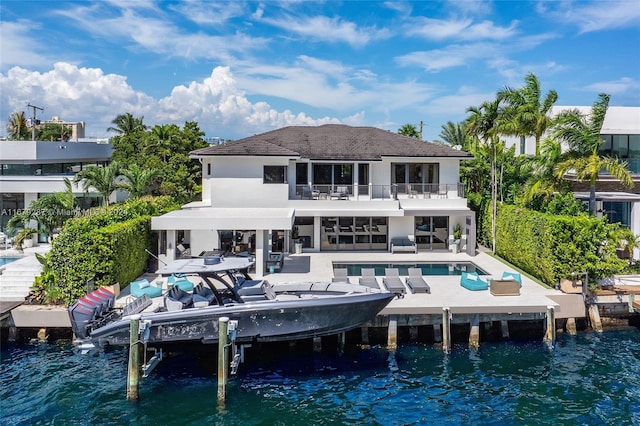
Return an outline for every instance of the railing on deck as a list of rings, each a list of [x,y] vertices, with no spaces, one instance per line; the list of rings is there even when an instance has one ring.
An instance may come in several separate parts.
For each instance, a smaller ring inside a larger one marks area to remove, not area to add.
[[[395,200],[405,198],[464,198],[464,188],[462,184],[415,184],[417,183],[403,184],[377,185],[334,185],[326,184],[304,185],[295,185],[295,193],[291,199],[306,200],[381,200],[388,199]]]

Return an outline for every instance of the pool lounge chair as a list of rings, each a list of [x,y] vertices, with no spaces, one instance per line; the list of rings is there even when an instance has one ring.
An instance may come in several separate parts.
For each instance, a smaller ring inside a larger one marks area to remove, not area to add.
[[[359,284],[365,286],[378,289],[380,288],[376,277],[375,276],[375,269],[371,268],[362,268],[361,272],[362,276],[359,280]]]
[[[182,274],[175,275],[177,274],[173,274],[168,277],[167,282],[170,285],[179,287],[182,290],[186,292],[192,291],[195,285]]]
[[[145,294],[150,298],[162,296],[162,289],[153,285],[146,279],[140,279],[130,283],[130,294],[137,298],[141,297]]]
[[[398,269],[396,268],[385,268],[385,276],[383,279],[383,284],[388,291],[393,293],[400,297],[406,293],[406,290],[399,276]]]
[[[412,293],[430,293],[430,288],[422,276],[422,270],[419,268],[409,268],[408,271],[409,275],[406,279],[406,283]]]
[[[332,282],[338,282],[349,283],[350,285],[350,281],[348,277],[348,273],[346,268],[338,268],[334,269],[334,277],[332,278]]]

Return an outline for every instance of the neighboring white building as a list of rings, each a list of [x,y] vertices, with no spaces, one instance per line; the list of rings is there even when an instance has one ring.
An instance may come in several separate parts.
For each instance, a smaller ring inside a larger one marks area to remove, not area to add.
[[[29,207],[33,201],[43,195],[50,193],[65,191],[64,177],[73,178],[75,174],[87,166],[103,165],[109,163],[113,150],[112,146],[107,143],[100,143],[92,141],[64,142],[32,141],[0,141],[0,211],[2,215],[0,221],[1,230],[4,231],[8,220],[18,211]],[[98,205],[100,197],[96,194],[87,194],[80,199],[84,203],[81,207],[86,208]],[[76,186],[73,191],[83,195],[83,189]]]
[[[317,127],[287,127],[228,143],[198,150],[191,153],[203,166],[202,201],[185,205],[182,209],[152,219],[152,229],[160,231],[159,254],[162,261],[172,261],[178,248],[189,247],[192,254],[218,249],[250,252],[256,256],[256,273],[264,274],[269,253],[290,250],[291,230],[296,228],[305,252],[389,250],[392,237],[405,237],[414,240],[419,250],[446,250],[452,248],[452,235],[456,224],[462,227],[462,249],[473,255],[475,251],[475,213],[468,208],[459,179],[459,162],[472,158],[470,154],[439,144],[421,141],[376,128],[339,125],[324,125]]]
[[[602,175],[596,186],[597,209],[599,216],[607,215],[610,222],[619,222],[630,229],[635,235],[640,235],[640,107],[627,107],[609,106],[602,126],[601,135],[605,141],[599,150],[604,154],[627,162],[635,184],[634,188],[628,189],[623,187],[614,179],[607,175]],[[516,152],[523,154],[535,154],[535,138],[505,138],[507,148],[516,145]],[[577,198],[588,201],[589,197],[589,185],[575,181],[574,186],[574,193]],[[591,107],[583,106],[557,106],[552,108],[551,114],[555,116],[563,111],[571,109],[577,109],[584,114],[591,113]],[[567,179],[574,180],[572,175],[568,174]],[[636,249],[636,259],[638,254]]]

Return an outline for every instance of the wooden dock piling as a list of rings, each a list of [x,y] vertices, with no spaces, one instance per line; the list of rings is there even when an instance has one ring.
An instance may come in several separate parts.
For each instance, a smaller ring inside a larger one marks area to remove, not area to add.
[[[128,364],[127,387],[127,400],[131,401],[138,400],[139,396],[139,383],[140,361],[139,333],[140,315],[133,315],[130,321],[130,339]]]
[[[588,307],[588,311],[589,317],[591,324],[593,330],[602,334],[603,330],[602,323],[600,317],[597,304],[590,304]]]
[[[473,349],[478,349],[480,345],[480,328],[479,315],[475,314],[472,318],[470,324],[469,347]]]
[[[217,390],[217,400],[219,405],[223,405],[225,403],[226,395],[226,391],[228,376],[227,345],[229,317],[219,317],[218,322],[219,337],[218,344],[218,355],[217,378],[218,383]]]
[[[449,354],[451,350],[451,330],[450,326],[451,316],[451,311],[449,307],[443,307],[442,320],[442,345],[444,353]]]
[[[567,318],[566,324],[565,327],[566,332],[571,335],[576,335],[577,333],[577,329],[576,322],[575,318]]]
[[[555,308],[552,306],[548,306],[546,316],[546,330],[544,339],[547,344],[551,347],[555,346],[556,336],[555,311]]]
[[[397,317],[393,316],[389,318],[388,333],[388,341],[387,346],[389,351],[395,351],[397,347],[397,342],[398,322]]]
[[[508,321],[504,320],[501,320],[500,322],[501,326],[501,330],[502,338],[504,339],[508,339],[510,338],[509,327]]]

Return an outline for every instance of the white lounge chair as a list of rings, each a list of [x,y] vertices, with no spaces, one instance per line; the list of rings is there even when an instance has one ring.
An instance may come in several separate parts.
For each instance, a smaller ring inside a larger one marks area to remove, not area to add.
[[[388,291],[394,293],[400,297],[406,293],[406,290],[399,276],[398,269],[396,268],[385,268],[385,276],[383,279],[383,284]]]
[[[346,268],[338,268],[334,269],[334,277],[332,278],[332,282],[340,282],[349,283],[350,285],[350,281],[348,277],[348,272]]]
[[[375,269],[371,268],[363,268],[361,271],[362,276],[359,280],[359,284],[365,286],[378,289],[380,288],[376,277],[375,276]]]

